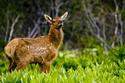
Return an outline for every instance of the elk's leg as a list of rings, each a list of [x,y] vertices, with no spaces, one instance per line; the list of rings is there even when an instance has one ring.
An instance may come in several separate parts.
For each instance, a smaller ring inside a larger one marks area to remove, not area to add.
[[[28,63],[26,62],[18,62],[17,65],[16,70],[25,69]]]
[[[7,57],[10,63],[8,69],[10,72],[15,69],[16,65],[14,61],[11,59],[13,58]]]
[[[12,63],[13,65],[12,59],[8,57],[9,63],[9,65],[8,70],[11,71]]]
[[[41,71],[45,73],[48,73],[50,70],[51,63],[45,62],[47,63],[44,63],[40,64]]]
[[[9,69],[10,73],[12,71],[16,68],[16,64],[17,63],[13,62],[11,64],[10,62]]]

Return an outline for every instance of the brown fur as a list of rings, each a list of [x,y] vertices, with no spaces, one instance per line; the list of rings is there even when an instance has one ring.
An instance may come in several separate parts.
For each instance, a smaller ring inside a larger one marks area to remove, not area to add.
[[[59,23],[61,19],[60,17],[56,17],[53,19],[54,21],[55,22],[51,24],[50,29],[48,35],[44,36],[42,36],[35,38],[16,38],[12,40],[6,45],[5,49],[5,53],[8,58],[10,62],[9,69],[9,71],[13,71],[16,67],[17,70],[22,69],[24,69],[28,64],[33,63],[39,63],[41,70],[42,71],[46,73],[49,72],[50,68],[51,65],[53,61],[57,56],[58,50],[63,40],[63,32],[62,28],[63,27],[59,28],[60,23]]]

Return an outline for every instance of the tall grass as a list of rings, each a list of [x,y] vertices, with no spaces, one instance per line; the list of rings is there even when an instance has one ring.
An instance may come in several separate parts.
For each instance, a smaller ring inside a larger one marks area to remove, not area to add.
[[[39,68],[39,66],[34,64],[30,65],[29,64],[25,70],[16,71],[9,73],[11,72],[6,71],[8,64],[8,62],[3,60],[0,60],[0,82],[3,83],[124,83],[125,81],[125,57],[124,59],[125,53],[124,53],[125,48],[121,47],[118,48],[113,49],[107,54],[106,54],[100,49],[94,48],[96,49],[86,49],[81,52],[77,51],[68,51],[60,52],[58,57],[53,64],[51,70],[48,74],[42,73],[40,73]]]

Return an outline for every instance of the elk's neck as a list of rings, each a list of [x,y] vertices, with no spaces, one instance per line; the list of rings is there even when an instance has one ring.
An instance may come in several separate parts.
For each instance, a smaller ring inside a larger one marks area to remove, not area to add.
[[[52,28],[50,28],[49,33],[48,33],[50,41],[51,41],[56,48],[59,48],[63,40],[64,36],[62,28],[58,29]]]

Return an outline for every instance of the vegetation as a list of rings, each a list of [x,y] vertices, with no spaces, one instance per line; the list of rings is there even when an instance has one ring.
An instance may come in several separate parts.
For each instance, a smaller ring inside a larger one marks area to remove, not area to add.
[[[86,49],[80,52],[76,51],[77,50],[72,51],[68,51],[60,52],[58,58],[53,64],[50,73],[47,74],[39,72],[39,66],[34,64],[30,65],[23,71],[15,71],[11,73],[7,71],[6,70],[9,62],[1,60],[0,63],[0,82],[3,83],[70,83],[68,82],[77,83],[99,83],[97,82],[106,83],[115,83],[113,82],[120,83],[124,83],[125,79],[125,47],[117,47],[119,48],[112,49],[109,53],[105,54],[105,52],[103,52],[101,48]]]

